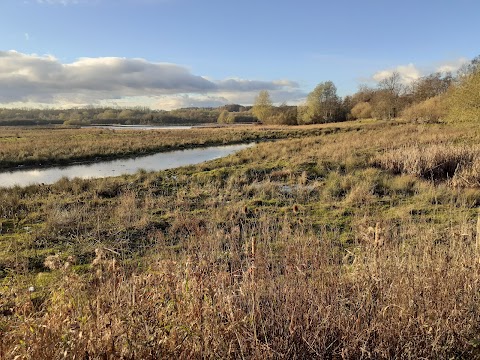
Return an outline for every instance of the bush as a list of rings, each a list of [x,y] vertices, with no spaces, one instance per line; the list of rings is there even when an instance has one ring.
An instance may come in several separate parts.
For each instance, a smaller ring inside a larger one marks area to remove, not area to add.
[[[426,122],[437,122],[440,120],[445,118],[447,114],[447,105],[446,100],[444,95],[439,95],[416,104],[411,105],[403,111],[402,116],[407,119],[410,120]]]
[[[447,119],[451,121],[460,121],[464,122],[469,121],[480,121],[480,69],[472,74],[464,76],[460,83],[451,90],[448,97],[448,115]]]
[[[290,106],[284,105],[277,107],[273,107],[270,116],[266,119],[265,123],[269,124],[286,125],[297,125],[297,110],[296,106]]]
[[[352,108],[351,112],[351,116],[355,119],[362,119],[371,118],[372,116],[372,107],[370,103],[366,102],[361,102],[357,104]]]
[[[230,124],[235,122],[235,115],[227,110],[223,110],[220,114],[217,120],[219,124],[220,123]]]

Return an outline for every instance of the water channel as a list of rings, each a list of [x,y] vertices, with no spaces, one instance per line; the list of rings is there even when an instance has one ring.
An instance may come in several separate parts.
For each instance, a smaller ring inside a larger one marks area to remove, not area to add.
[[[129,174],[133,174],[142,169],[148,171],[156,171],[170,169],[183,166],[198,164],[206,161],[224,157],[254,145],[254,143],[243,144],[190,149],[158,153],[139,157],[98,162],[57,167],[21,169],[16,169],[12,171],[0,172],[0,187],[24,186],[41,183],[46,184],[51,184],[59,180],[64,177],[71,178],[81,178],[85,179],[94,178],[99,178]]]

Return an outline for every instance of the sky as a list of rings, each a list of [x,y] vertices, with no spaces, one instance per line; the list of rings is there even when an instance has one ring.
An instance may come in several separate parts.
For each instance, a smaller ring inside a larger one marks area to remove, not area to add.
[[[375,87],[376,82],[398,70],[405,84],[436,71],[454,71],[480,53],[480,0],[405,0],[401,1],[377,0],[242,0],[0,0],[0,106],[11,107],[135,106],[147,106],[153,109],[170,109],[193,106],[217,106],[233,103],[251,105],[260,90],[268,90],[275,103],[299,104],[320,82],[333,81],[340,96],[354,94],[362,83]]]

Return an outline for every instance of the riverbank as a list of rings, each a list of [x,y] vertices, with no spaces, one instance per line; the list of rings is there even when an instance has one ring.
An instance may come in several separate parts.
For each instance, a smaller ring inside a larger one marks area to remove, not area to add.
[[[59,166],[75,163],[82,163],[109,160],[139,156],[162,152],[211,146],[228,145],[280,139],[305,137],[329,133],[336,130],[331,125],[310,127],[272,127],[254,126],[207,128],[198,128],[179,130],[139,130],[119,131],[107,129],[53,128],[3,128],[0,137],[0,170],[7,170],[25,166],[29,168]]]

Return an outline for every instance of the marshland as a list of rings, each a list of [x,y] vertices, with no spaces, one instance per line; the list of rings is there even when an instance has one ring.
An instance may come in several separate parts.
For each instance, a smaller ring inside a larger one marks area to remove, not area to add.
[[[441,72],[418,78],[407,85],[399,72],[389,73],[374,87],[363,86],[353,95],[340,98],[332,81],[321,82],[299,105],[274,105],[267,90],[260,90],[252,106],[231,105],[157,112],[144,108],[0,109],[0,130],[0,171],[50,168],[54,166],[134,158],[142,155],[213,146],[256,143],[229,155],[197,164],[158,171],[139,170],[134,173],[94,179],[64,178],[52,183],[9,187],[0,185],[0,359],[158,359],[162,358],[269,359],[480,359],[480,96],[480,61],[477,57],[453,74]],[[208,127],[185,129],[121,130],[85,126],[97,123],[157,125],[174,118],[172,125],[210,123]],[[99,62],[110,70],[129,68],[127,59],[109,58]],[[94,59],[82,59],[73,66],[52,66],[67,73],[88,64],[89,71],[97,66]],[[35,56],[4,51],[3,58],[38,60]],[[143,69],[147,61],[134,59],[135,69]],[[165,64],[150,65],[163,75]],[[207,78],[193,77],[198,82],[209,85]],[[55,65],[56,58],[41,58]],[[188,78],[189,71],[175,69]],[[232,87],[239,79],[226,81]]]
[[[395,1],[47,0],[0,0],[0,360],[155,360],[159,359],[324,360],[373,360],[480,359],[480,59],[478,55],[480,1]]]
[[[48,130],[9,128],[2,132],[2,165],[57,163],[61,159],[83,160],[95,157],[125,155],[168,148],[271,139],[224,158],[182,168],[91,180],[64,179],[53,184],[0,189],[0,295],[0,354],[2,358],[324,358],[469,358],[478,357],[480,312],[479,187],[479,129],[469,124],[370,120],[298,127],[261,126],[238,130],[233,128],[156,132],[115,132],[96,129],[62,129]],[[49,142],[51,131],[63,140],[56,146]]]

